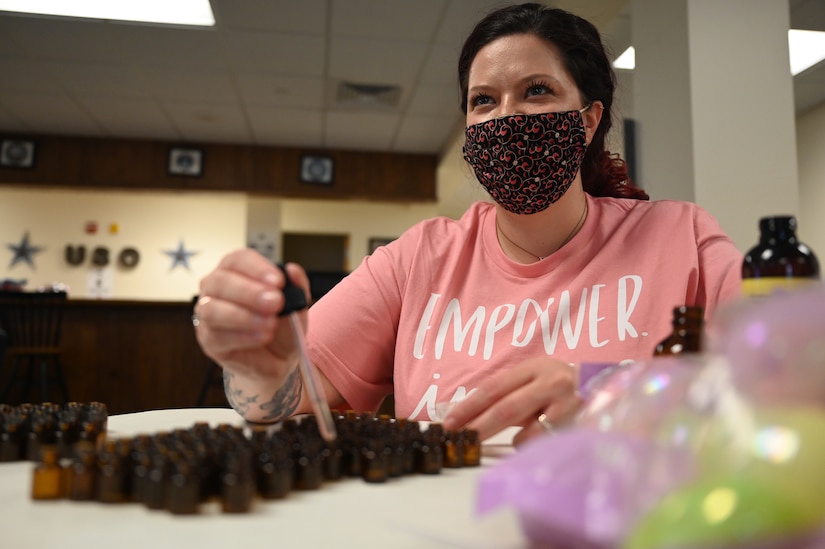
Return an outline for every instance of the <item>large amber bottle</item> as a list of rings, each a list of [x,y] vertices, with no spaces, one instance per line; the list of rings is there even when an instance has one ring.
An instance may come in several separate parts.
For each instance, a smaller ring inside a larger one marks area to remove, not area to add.
[[[748,297],[769,295],[777,290],[789,290],[820,281],[819,263],[813,251],[798,240],[796,235],[797,223],[793,216],[762,217],[759,222],[760,236],[759,243],[748,251],[744,258],[742,269],[742,284],[743,294]]]
[[[704,322],[704,311],[702,307],[694,306],[680,306],[673,309],[672,333],[656,345],[653,356],[675,355],[685,353],[700,353],[702,349]]]

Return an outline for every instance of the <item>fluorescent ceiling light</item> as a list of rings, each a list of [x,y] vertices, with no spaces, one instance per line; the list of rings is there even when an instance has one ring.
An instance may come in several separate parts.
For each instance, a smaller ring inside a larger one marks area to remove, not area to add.
[[[208,0],[4,0],[0,0],[0,11],[109,20],[116,20],[168,24],[214,26],[215,20]]]
[[[793,77],[825,59],[825,32],[804,30],[790,29],[788,33],[790,66]],[[620,69],[631,70],[635,69],[635,49],[631,46],[624,51],[613,63],[614,68]]]
[[[613,67],[619,69],[631,70],[635,69],[635,49],[633,46],[629,46],[613,63]]]
[[[804,71],[814,65],[825,59],[825,32],[791,29],[788,32],[791,72],[794,76]]]

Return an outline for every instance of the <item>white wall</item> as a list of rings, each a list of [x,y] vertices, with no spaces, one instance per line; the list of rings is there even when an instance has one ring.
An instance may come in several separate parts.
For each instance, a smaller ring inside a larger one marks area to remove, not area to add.
[[[229,250],[246,244],[246,198],[243,194],[101,191],[73,191],[50,189],[29,189],[21,187],[0,187],[0,278],[25,279],[27,290],[57,282],[68,284],[71,297],[87,297],[90,280],[102,275],[105,294],[118,299],[185,301],[197,293],[199,280]],[[42,246],[42,251],[33,255],[34,269],[22,261],[10,266],[14,254],[7,246],[17,246],[28,231],[31,246]],[[189,270],[179,265],[172,270],[173,259],[163,252],[177,249],[182,240],[187,251],[198,252],[188,260]],[[118,265],[117,256],[124,247],[135,247],[141,255],[136,267],[127,270]],[[64,259],[66,245],[86,247],[86,259],[81,266],[73,266]],[[92,250],[100,245],[110,250],[110,265],[101,270],[91,264]],[[97,234],[89,234],[84,230],[88,221],[98,222]],[[120,229],[114,235],[110,230],[113,223]]]
[[[436,215],[436,203],[419,203],[401,204],[358,201],[305,200],[285,199],[281,201],[281,232],[329,234],[349,234],[350,249],[348,251],[348,261],[350,270],[354,269],[368,253],[368,242],[370,238],[396,238],[405,230],[417,222]]]
[[[800,210],[798,222],[798,236],[802,241],[813,249],[820,261],[822,268],[825,269],[825,202],[825,103],[798,117],[796,125],[798,166],[800,187]]]
[[[484,200],[489,201],[490,197],[476,180],[469,165],[464,161],[462,149],[464,142],[464,127],[454,128],[451,145],[443,156],[437,170],[437,187],[438,199],[437,214],[455,219],[460,217],[472,202]]]

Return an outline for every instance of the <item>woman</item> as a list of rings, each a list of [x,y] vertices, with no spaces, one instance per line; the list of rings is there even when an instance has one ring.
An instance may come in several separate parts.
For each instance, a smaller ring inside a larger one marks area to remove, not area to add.
[[[465,157],[496,203],[477,202],[457,221],[438,217],[417,224],[392,243],[378,250],[308,311],[308,347],[331,406],[373,411],[388,392],[394,392],[397,416],[436,420],[437,404],[456,402],[443,424],[450,430],[468,424],[486,438],[512,424],[523,427],[516,443],[570,417],[578,407],[575,364],[588,361],[619,361],[650,356],[656,343],[670,331],[671,309],[681,304],[700,305],[711,316],[719,303],[739,294],[741,255],[713,218],[696,205],[671,201],[648,202],[646,193],[628,183],[624,163],[603,148],[610,125],[615,79],[596,28],[575,15],[533,3],[500,9],[483,19],[466,41],[458,65],[466,127]],[[274,421],[311,410],[302,385],[289,326],[275,315],[283,307],[283,273],[251,250],[232,252],[201,282],[197,336],[205,352],[223,366],[228,400],[249,421]],[[291,280],[307,291],[308,281],[299,265],[286,266]]]

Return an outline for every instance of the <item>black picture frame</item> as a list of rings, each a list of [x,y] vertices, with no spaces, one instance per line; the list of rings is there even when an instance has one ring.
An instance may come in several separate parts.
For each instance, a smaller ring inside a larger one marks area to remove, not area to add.
[[[167,172],[171,176],[198,177],[203,175],[204,157],[204,153],[202,149],[196,148],[173,147],[169,150]]]
[[[378,248],[382,246],[386,245],[396,239],[392,237],[371,237],[368,241],[368,254],[370,255]]]
[[[0,166],[8,168],[30,169],[34,168],[37,147],[35,141],[27,139],[3,138],[0,144]]]
[[[300,169],[300,181],[304,183],[324,185],[332,185],[334,182],[334,171],[335,165],[333,157],[322,155],[302,155]]]

